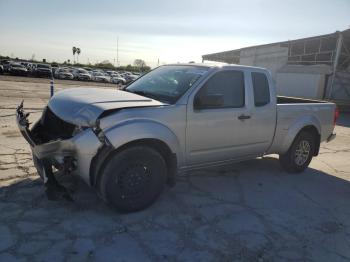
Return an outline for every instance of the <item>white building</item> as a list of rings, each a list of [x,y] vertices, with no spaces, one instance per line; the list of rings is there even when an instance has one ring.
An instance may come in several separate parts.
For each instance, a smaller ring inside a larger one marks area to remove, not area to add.
[[[325,99],[337,102],[339,105],[350,106],[350,29],[343,31],[325,35],[269,44],[249,47],[228,51],[204,55],[202,57],[203,61],[213,61],[263,67],[270,70],[275,81],[278,95],[295,96],[317,99]]]

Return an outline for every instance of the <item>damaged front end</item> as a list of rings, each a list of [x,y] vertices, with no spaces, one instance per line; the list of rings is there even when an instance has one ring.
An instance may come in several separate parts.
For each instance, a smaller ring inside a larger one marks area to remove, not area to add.
[[[30,130],[29,126],[30,124],[28,120],[29,113],[24,112],[23,101],[16,110],[16,117],[18,128],[23,136],[31,146],[33,157],[33,161],[39,175],[43,180],[47,188],[47,192],[49,199],[55,199],[58,195],[57,193],[67,199],[71,199],[66,189],[59,184],[56,180],[54,174],[55,168],[61,174],[67,174],[76,173],[84,179],[89,184],[90,180],[89,175],[91,160],[96,154],[98,150],[103,144],[100,140],[101,134],[96,134],[102,132],[97,126],[93,127],[81,127],[67,122],[61,119],[54,114],[49,107],[46,107],[39,121],[38,120]]]

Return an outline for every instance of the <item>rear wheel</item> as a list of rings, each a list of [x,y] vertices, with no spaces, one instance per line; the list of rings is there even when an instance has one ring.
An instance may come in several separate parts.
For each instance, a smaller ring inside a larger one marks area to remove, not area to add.
[[[99,183],[99,191],[102,197],[119,211],[126,212],[132,212],[144,209],[152,204],[162,192],[166,179],[166,164],[163,158],[159,152],[149,147],[141,146],[135,146],[126,149],[112,156],[104,166]]]
[[[281,154],[279,157],[280,162],[282,166],[287,172],[294,173],[298,173],[303,171],[307,168],[311,161],[315,151],[315,139],[312,134],[308,132],[302,131],[298,135],[289,149],[285,154]]]

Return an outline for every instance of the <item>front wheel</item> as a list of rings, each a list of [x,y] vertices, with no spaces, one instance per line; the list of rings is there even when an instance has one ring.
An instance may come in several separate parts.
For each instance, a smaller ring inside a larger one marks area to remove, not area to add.
[[[281,154],[279,157],[280,162],[282,166],[287,172],[292,173],[298,173],[303,171],[307,168],[311,161],[315,151],[315,139],[312,134],[308,132],[302,131],[298,135],[289,149],[285,154]]]
[[[161,193],[165,185],[167,170],[164,159],[159,152],[149,147],[143,146],[135,146],[126,149],[111,156],[102,170],[98,188],[103,199],[115,207],[118,211],[127,212],[132,212],[144,209],[152,204]]]

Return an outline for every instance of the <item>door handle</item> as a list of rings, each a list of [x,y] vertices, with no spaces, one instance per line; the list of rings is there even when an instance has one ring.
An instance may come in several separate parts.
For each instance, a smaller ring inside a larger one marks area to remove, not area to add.
[[[241,115],[239,116],[238,117],[239,120],[244,120],[249,119],[252,117],[248,115]]]

